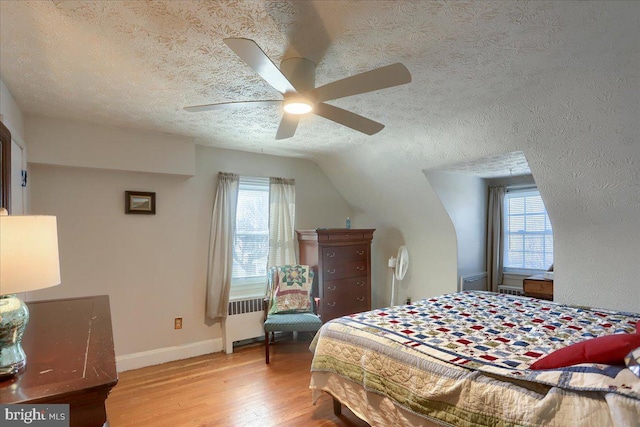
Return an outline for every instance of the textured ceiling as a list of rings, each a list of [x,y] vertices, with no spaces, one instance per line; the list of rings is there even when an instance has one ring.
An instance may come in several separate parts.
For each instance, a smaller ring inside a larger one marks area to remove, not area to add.
[[[531,118],[542,126],[545,112],[531,99],[573,67],[588,67],[591,60],[605,61],[614,55],[612,46],[605,46],[597,25],[609,21],[598,1],[578,5],[574,2],[436,1],[245,1],[0,1],[0,75],[24,112],[192,136],[200,144],[265,153],[314,158],[364,146],[384,144],[400,145],[399,150],[426,153],[422,168],[452,169],[485,175],[523,169],[522,159],[506,153],[509,142],[497,133],[522,133],[523,121],[512,116],[512,105],[529,101]],[[183,106],[230,101],[276,99],[281,96],[250,69],[221,40],[226,37],[253,38],[277,65],[284,59],[301,55],[317,63],[317,86],[397,61],[407,65],[414,79],[410,84],[329,102],[387,125],[379,134],[369,137],[314,115],[304,116],[294,138],[276,142],[275,135],[281,114],[281,106],[243,108],[199,113],[183,112]],[[565,119],[575,118],[578,106],[570,99],[560,108]],[[496,124],[510,129],[483,130]],[[488,169],[483,170],[484,158],[491,159]],[[496,155],[503,165],[496,168]]]
[[[527,175],[532,174],[524,153],[519,151],[502,154],[465,162],[454,164],[447,167],[440,168],[439,170],[449,172],[460,173],[485,178],[491,178]]]
[[[567,11],[565,6],[544,2],[486,2],[370,1],[274,2],[228,1],[0,1],[1,76],[24,112],[153,130],[195,137],[200,144],[267,153],[311,157],[361,145],[400,141],[408,145],[425,143],[425,136],[436,135],[445,127],[450,135],[450,121],[468,111],[475,111],[472,120],[482,123],[490,121],[493,115],[503,113],[508,97],[536,86],[553,56],[559,33],[563,31],[556,14]],[[274,139],[281,113],[280,107],[253,107],[201,113],[184,113],[183,106],[220,102],[280,98],[278,94],[246,65],[221,40],[226,37],[244,37],[254,39],[277,65],[284,59],[300,55],[317,63],[317,86],[387,64],[401,61],[409,68],[414,81],[407,85],[338,100],[331,103],[386,124],[385,130],[370,138],[317,116],[304,117],[294,138],[282,142]],[[459,163],[461,155],[441,146],[434,148],[435,164]],[[452,136],[464,144],[473,143],[473,136],[462,133]]]

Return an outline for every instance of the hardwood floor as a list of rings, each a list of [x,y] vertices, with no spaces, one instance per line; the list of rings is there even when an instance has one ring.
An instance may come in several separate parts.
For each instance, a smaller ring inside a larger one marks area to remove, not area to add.
[[[368,426],[343,406],[341,417],[333,415],[332,399],[327,395],[322,395],[315,407],[311,402],[311,392],[308,387],[310,378],[309,370],[312,356],[307,343],[296,343],[276,343],[271,350],[271,364],[266,366],[264,358],[264,347],[260,345],[242,348],[229,355],[218,353],[120,373],[118,383],[107,400],[107,410],[110,427],[131,426],[175,427],[180,426],[324,426]]]

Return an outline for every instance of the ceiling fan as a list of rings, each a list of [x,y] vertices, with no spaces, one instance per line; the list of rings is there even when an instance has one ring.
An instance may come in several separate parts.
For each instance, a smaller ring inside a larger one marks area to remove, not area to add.
[[[301,114],[312,113],[371,136],[383,129],[384,125],[349,111],[324,103],[327,101],[409,83],[412,78],[407,68],[400,62],[365,72],[315,88],[315,64],[306,58],[290,58],[283,61],[279,70],[258,45],[253,40],[242,38],[227,38],[222,40],[248,65],[275,89],[283,95],[283,100],[266,100],[229,102],[183,107],[187,112],[199,112],[232,107],[274,105],[283,104],[284,112],[276,136],[276,140],[289,138],[295,135]]]

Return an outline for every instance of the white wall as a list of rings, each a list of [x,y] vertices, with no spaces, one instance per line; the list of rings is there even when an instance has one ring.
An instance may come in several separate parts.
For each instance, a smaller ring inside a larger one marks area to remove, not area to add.
[[[56,287],[34,292],[29,295],[30,300],[105,294],[110,295],[116,354],[123,355],[192,344],[212,340],[219,340],[221,350],[221,331],[219,325],[207,326],[204,315],[208,244],[216,178],[219,170],[248,175],[290,177],[296,180],[296,221],[299,228],[340,227],[347,216],[352,215],[350,207],[318,167],[310,161],[196,146],[196,174],[192,178],[176,175],[32,164],[30,181],[32,210],[37,213],[57,215],[58,219],[62,284]],[[157,215],[124,215],[124,190],[155,191],[157,196]],[[173,317],[183,317],[183,330],[173,330]],[[89,140],[99,131],[98,127],[84,136]]]
[[[457,173],[438,171],[425,171],[428,180],[438,195],[454,226],[457,240],[458,282],[461,276],[470,275],[486,272],[486,235],[488,192],[488,188],[484,179],[473,176]]]
[[[5,125],[10,131],[13,137],[21,141],[24,140],[24,124],[22,112],[16,103],[12,95],[1,79],[0,80],[0,114],[2,114],[2,120]]]
[[[129,171],[164,173],[191,176],[195,174],[195,146],[193,138],[139,130],[125,129],[108,126],[36,116],[30,116],[28,120],[27,136],[29,143],[29,162],[65,166],[85,167]]]
[[[12,137],[11,150],[11,214],[16,215],[20,215],[26,213],[26,192],[25,188],[21,187],[21,170],[26,168],[26,145],[24,141],[24,120],[22,112],[12,95],[0,78],[0,114],[3,122],[10,132]]]
[[[12,135],[11,148],[11,215],[22,215],[26,213],[26,200],[25,187],[22,187],[22,171],[26,169],[26,161],[25,154],[26,150],[16,142]]]
[[[352,225],[357,228],[376,228],[372,245],[372,304],[374,308],[389,306],[391,290],[391,271],[387,265],[388,258],[396,255],[400,245],[406,245],[410,255],[410,263],[406,276],[396,291],[396,301],[401,301],[410,296],[413,300],[457,291],[457,254],[455,230],[442,204],[420,168],[412,167],[416,159],[415,153],[399,149],[401,142],[395,147],[388,147],[378,144],[367,145],[367,149],[349,150],[321,158],[320,165],[341,193],[346,197],[354,212]]]

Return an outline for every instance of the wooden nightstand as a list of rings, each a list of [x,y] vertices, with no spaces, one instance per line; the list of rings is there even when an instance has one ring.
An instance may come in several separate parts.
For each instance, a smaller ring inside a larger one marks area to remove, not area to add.
[[[540,275],[531,276],[523,280],[523,289],[525,296],[548,300],[553,300],[553,280],[544,278],[544,275],[540,274]]]
[[[70,404],[70,427],[102,427],[107,421],[105,400],[118,381],[115,358],[109,300],[108,296],[89,297],[29,302],[30,320],[25,332],[22,344],[27,357],[27,369],[21,374],[0,382],[0,404]]]

